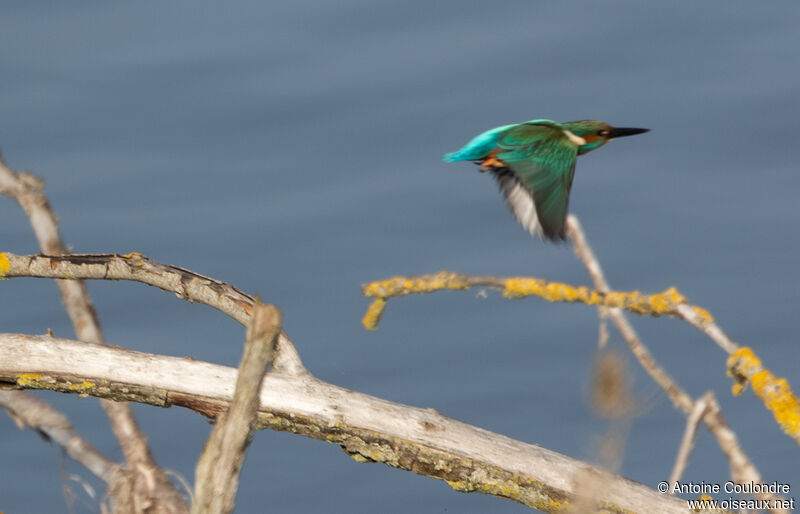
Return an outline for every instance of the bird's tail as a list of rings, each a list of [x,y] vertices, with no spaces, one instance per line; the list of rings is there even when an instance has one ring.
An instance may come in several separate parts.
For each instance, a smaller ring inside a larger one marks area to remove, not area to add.
[[[484,159],[495,146],[498,139],[505,131],[517,125],[505,125],[507,126],[498,127],[485,132],[475,137],[463,147],[457,151],[445,154],[442,159],[446,162],[469,161]]]
[[[464,160],[461,155],[461,151],[455,151],[457,152],[452,152],[444,154],[443,159],[444,162],[455,162],[459,161]]]

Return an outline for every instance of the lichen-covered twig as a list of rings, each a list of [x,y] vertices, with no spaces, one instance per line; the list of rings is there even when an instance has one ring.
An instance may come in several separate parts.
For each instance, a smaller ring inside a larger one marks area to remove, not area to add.
[[[728,373],[734,380],[732,391],[735,396],[741,395],[749,382],[755,393],[772,413],[777,423],[785,433],[800,443],[800,405],[789,384],[785,378],[777,378],[769,370],[764,367],[752,349],[743,346],[730,356],[727,361]]]
[[[529,296],[537,296],[552,302],[573,302],[606,307],[616,307],[643,315],[659,316],[663,315],[678,316],[678,306],[685,306],[695,312],[702,318],[709,320],[713,319],[708,311],[696,306],[688,305],[687,299],[674,288],[670,288],[661,293],[645,295],[637,291],[627,292],[593,290],[584,286],[576,287],[567,284],[528,277],[517,277],[505,278],[485,276],[470,276],[452,272],[443,271],[435,274],[406,277],[397,277],[369,283],[362,286],[363,295],[375,298],[363,319],[364,326],[370,330],[375,330],[384,310],[388,298],[413,294],[429,293],[442,290],[462,290],[474,287],[487,287],[501,290],[505,298],[523,298]]]

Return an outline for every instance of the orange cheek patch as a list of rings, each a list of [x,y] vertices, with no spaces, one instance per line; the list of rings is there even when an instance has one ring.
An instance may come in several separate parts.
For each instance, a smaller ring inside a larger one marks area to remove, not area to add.
[[[485,172],[495,167],[506,167],[506,164],[496,158],[496,151],[492,151],[485,160],[480,163],[483,168],[479,171]]]
[[[590,143],[595,141],[600,138],[599,137],[598,135],[591,135],[587,136],[584,136],[583,139],[587,142],[585,143]]]

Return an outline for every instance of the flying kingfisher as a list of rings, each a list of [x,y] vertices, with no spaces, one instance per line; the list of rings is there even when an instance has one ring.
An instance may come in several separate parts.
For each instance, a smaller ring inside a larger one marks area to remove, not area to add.
[[[475,137],[460,150],[443,155],[446,162],[472,161],[482,166],[481,172],[490,171],[497,181],[508,206],[518,221],[532,234],[556,241],[566,239],[565,225],[570,191],[577,157],[598,148],[614,138],[644,133],[650,129],[634,128],[616,128],[598,120],[585,120],[560,123],[550,120],[539,119],[521,123],[502,126],[487,131]]]

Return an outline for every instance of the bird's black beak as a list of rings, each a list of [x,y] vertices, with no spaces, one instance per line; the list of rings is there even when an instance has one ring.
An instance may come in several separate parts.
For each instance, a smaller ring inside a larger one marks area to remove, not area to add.
[[[640,134],[644,133],[649,132],[649,129],[639,128],[612,128],[609,137],[611,139],[628,136]]]

